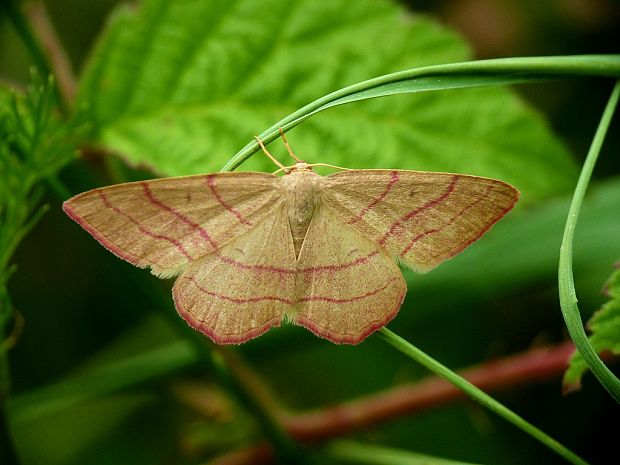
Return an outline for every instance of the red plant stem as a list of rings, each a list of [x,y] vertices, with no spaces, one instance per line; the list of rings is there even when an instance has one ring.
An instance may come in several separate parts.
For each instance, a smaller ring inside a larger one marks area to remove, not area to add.
[[[208,465],[271,465],[275,463],[275,456],[273,450],[267,442],[261,442],[243,449],[240,449],[220,456],[213,461],[208,462]]]
[[[444,379],[434,376],[415,383],[405,384],[372,395],[333,406],[312,411],[289,414],[283,418],[284,428],[295,438],[301,441],[316,441],[347,433],[352,430],[361,428],[396,417],[447,404],[458,399],[465,399],[466,395]],[[521,354],[485,363],[481,365],[461,371],[460,375],[478,387],[486,391],[494,391],[529,384],[533,381],[543,381],[555,378],[567,368],[568,359],[574,350],[573,342],[566,342],[557,346],[534,349]]]
[[[354,400],[324,408],[303,412],[287,412],[280,415],[283,428],[295,439],[301,442],[316,442],[343,435],[354,430],[359,429],[401,416],[448,404],[457,400],[466,398],[465,394],[443,379],[433,376],[419,382],[406,384]],[[558,345],[533,349],[523,353],[489,362],[461,371],[460,375],[478,387],[486,391],[498,391],[550,380],[558,377],[567,367],[569,358],[575,349],[571,340]],[[222,455],[210,464],[215,465],[242,465],[259,464],[264,465],[273,463],[273,455],[267,444],[262,443]]]
[[[31,26],[39,42],[43,47],[43,52],[48,60],[53,73],[57,81],[58,87],[64,104],[69,107],[75,98],[76,90],[76,79],[69,59],[57,35],[43,2],[37,1],[35,2],[28,2],[24,4],[25,13],[29,20]]]

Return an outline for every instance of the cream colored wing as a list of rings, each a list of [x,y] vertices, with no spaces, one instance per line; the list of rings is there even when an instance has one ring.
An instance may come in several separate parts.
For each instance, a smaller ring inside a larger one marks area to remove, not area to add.
[[[232,240],[220,250],[191,262],[176,280],[173,290],[175,305],[180,315],[193,327],[206,334],[217,343],[224,344],[244,342],[265,332],[271,327],[279,325],[285,314],[290,313],[295,305],[294,293],[296,272],[295,265],[296,257],[288,223],[286,205],[283,204],[270,215],[244,234]]]
[[[370,240],[343,222],[324,206],[320,206],[312,219],[299,255],[296,291],[296,313],[292,319],[317,335],[336,343],[356,344],[389,321],[397,314],[406,292],[406,286],[398,266],[386,253]]]
[[[157,179],[150,181],[127,183],[92,190],[78,195],[64,202],[63,210],[109,250],[118,256],[139,267],[150,267],[153,273],[160,276],[174,276],[188,263],[221,247],[237,236],[251,229],[284,201],[280,178],[266,173],[244,173],[240,172]]]
[[[322,200],[343,221],[403,262],[418,271],[427,271],[460,252],[477,239],[514,206],[520,193],[509,184],[493,179],[455,174],[427,172],[388,170],[352,170],[329,175],[321,180]]]

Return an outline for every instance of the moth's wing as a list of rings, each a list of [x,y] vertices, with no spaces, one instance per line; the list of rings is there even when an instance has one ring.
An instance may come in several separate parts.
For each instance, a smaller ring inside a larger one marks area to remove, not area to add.
[[[514,187],[501,181],[480,177],[445,173],[387,170],[351,170],[330,175],[322,179],[322,199],[336,214],[339,218],[406,264],[418,271],[425,272],[460,252],[477,239],[514,206],[520,194]]]
[[[296,257],[288,223],[286,205],[284,204],[244,234],[232,240],[220,250],[191,262],[176,280],[173,289],[174,302],[178,312],[191,326],[203,332],[216,342],[221,344],[242,343],[265,332],[271,327],[279,325],[285,315],[294,307],[295,265]]]
[[[397,264],[376,244],[343,222],[325,205],[319,207],[310,224],[299,255],[296,293],[298,306],[293,321],[307,328],[314,333],[335,343],[356,344],[389,321],[397,314],[406,292],[406,285]]]
[[[99,242],[116,255],[139,267],[150,267],[153,273],[160,276],[174,276],[188,263],[215,250],[241,234],[251,229],[285,199],[280,178],[266,173],[249,173],[224,173],[159,179],[150,181],[126,183],[92,190],[78,195],[63,203],[64,211],[96,238]]]

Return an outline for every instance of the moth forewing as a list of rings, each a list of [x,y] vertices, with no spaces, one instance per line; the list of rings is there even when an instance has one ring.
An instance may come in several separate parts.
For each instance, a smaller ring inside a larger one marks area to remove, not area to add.
[[[519,193],[514,187],[500,181],[488,178],[456,174],[397,170],[353,170],[328,175],[322,183],[324,201],[340,219],[386,250],[395,258],[418,271],[428,271],[447,259],[451,258],[476,240],[512,208],[518,199]]]
[[[167,178],[121,184],[92,190],[73,197],[62,204],[64,211],[109,250],[121,258],[139,267],[150,267],[152,272],[160,276],[170,276],[179,272],[184,266],[200,257],[213,252],[232,239],[244,233],[269,214],[285,195],[279,178],[266,173],[243,173],[239,172]]]

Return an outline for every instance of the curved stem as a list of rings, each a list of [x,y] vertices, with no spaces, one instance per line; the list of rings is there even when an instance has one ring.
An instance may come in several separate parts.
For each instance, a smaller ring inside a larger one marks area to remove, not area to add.
[[[581,172],[568,213],[560,253],[558,272],[559,295],[562,312],[569,333],[581,355],[599,381],[618,403],[620,403],[620,381],[602,361],[589,342],[577,304],[577,300],[573,277],[572,266],[574,232],[581,207],[590,178],[620,95],[620,81],[618,81],[613,90],[603,114]]]
[[[409,92],[416,92],[532,82],[559,78],[563,77],[590,76],[620,77],[620,55],[583,55],[579,56],[524,57],[483,60],[427,66],[405,70],[373,78],[335,91],[312,102],[279,121],[258,135],[266,145],[278,137],[280,128],[286,131],[294,127],[312,115],[331,107],[363,99]],[[258,143],[254,140],[244,147],[225,164],[221,171],[232,171],[260,149]]]
[[[377,332],[385,341],[432,372],[448,381],[473,399],[519,428],[573,464],[578,465],[588,465],[585,461],[560,443],[497,401],[480,389],[425,353],[385,327]]]

